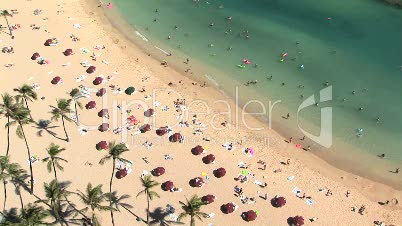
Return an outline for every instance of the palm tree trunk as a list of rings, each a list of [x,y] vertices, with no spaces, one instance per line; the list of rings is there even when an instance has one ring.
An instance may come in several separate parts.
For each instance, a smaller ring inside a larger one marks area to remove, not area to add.
[[[149,225],[149,220],[150,206],[149,196],[148,193],[146,193],[147,197],[147,225]]]
[[[112,174],[110,180],[109,191],[111,195],[112,192],[112,185],[114,176],[115,168],[115,158],[113,158],[113,165]],[[113,209],[110,210],[112,223],[113,226],[115,225],[114,220],[114,216]],[[112,209],[112,200],[110,200],[110,206]]]
[[[31,188],[30,193],[33,194],[34,183],[33,178],[33,172],[32,168],[31,155],[28,143],[21,123],[19,123],[19,124],[21,128],[26,146],[29,159],[30,172],[31,186],[30,184]]]
[[[7,25],[9,29],[10,35],[11,36],[13,37],[12,32],[12,30],[9,24],[7,17],[7,15],[4,15],[6,22]]]
[[[54,172],[54,175],[57,183],[57,180],[58,182],[56,169],[55,167],[54,160],[52,160],[52,164]]]
[[[27,99],[24,97],[25,104],[27,108],[29,111],[30,118],[33,119],[32,114],[31,116],[31,112],[28,105]]]
[[[191,215],[190,218],[191,216],[190,226],[195,226],[195,220],[194,216]]]
[[[75,109],[75,113],[76,119],[78,124],[79,122],[78,114],[77,109],[77,104],[75,100],[74,99]]]
[[[67,133],[65,125],[64,116],[62,116],[62,122],[65,134],[66,138],[66,141],[69,142],[70,140]]]
[[[3,179],[4,193],[3,209],[4,214],[6,210],[7,191],[6,184],[6,181],[4,177]]]
[[[7,144],[6,157],[8,156],[10,145],[10,125],[9,127],[10,120],[10,116],[7,116],[7,126],[8,124],[7,129]]]

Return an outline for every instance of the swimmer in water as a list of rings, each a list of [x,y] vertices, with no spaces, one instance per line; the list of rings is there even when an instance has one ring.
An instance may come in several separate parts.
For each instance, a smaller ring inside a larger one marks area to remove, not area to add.
[[[272,81],[273,77],[272,75],[266,78],[269,80]]]
[[[177,31],[178,27],[176,24],[174,27]]]
[[[363,111],[364,108],[363,107],[359,107],[358,110],[359,111]]]
[[[209,25],[209,27],[213,27],[214,26],[214,22],[211,22]]]
[[[230,17],[229,15],[226,19],[229,21],[233,20],[232,19],[231,15]]]
[[[329,82],[325,82],[324,85],[324,86],[328,87],[329,86]]]
[[[376,123],[380,123],[381,119],[382,118],[378,117],[376,119]]]
[[[385,158],[385,154],[384,153],[376,156],[380,157],[378,158]]]
[[[281,86],[285,86],[285,85],[284,81],[282,84],[281,82]]]
[[[354,95],[357,93],[353,90],[352,93]]]
[[[155,13],[158,13],[158,9],[155,9]]]
[[[230,51],[234,48],[231,46],[227,48],[227,51]]]

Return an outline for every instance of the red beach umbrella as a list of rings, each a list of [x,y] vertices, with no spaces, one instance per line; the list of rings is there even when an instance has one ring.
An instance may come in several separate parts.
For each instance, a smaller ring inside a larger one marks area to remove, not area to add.
[[[69,56],[73,54],[73,50],[71,49],[67,49],[62,53],[66,56]]]
[[[209,194],[204,196],[200,199],[206,204],[209,204],[214,202],[216,198],[214,195]]]
[[[153,176],[160,176],[164,174],[165,172],[165,168],[161,167],[156,167],[158,168],[153,169],[151,172]]]
[[[38,60],[36,59],[40,57],[40,54],[36,52],[31,56],[31,60]]]
[[[109,147],[108,143],[105,141],[100,141],[100,142],[96,144],[96,148],[98,151],[107,150]]]
[[[204,148],[202,146],[198,145],[196,147],[192,148],[191,152],[192,152],[193,155],[199,155],[203,153],[204,153]]]
[[[254,221],[257,217],[257,215],[255,211],[251,210],[248,211],[243,213],[243,216],[244,220],[249,221]]]
[[[162,184],[161,186],[162,190],[167,191],[169,191],[174,188],[174,183],[171,181],[167,181],[163,183]]]
[[[100,88],[96,94],[96,96],[101,97],[105,94],[106,94],[106,89],[105,88],[101,88],[101,90]]]
[[[207,164],[214,163],[215,159],[215,156],[212,154],[210,154],[202,158],[203,163]]]
[[[286,199],[283,197],[276,197],[272,199],[271,202],[272,205],[277,208],[281,208],[281,207],[285,206],[286,202]]]
[[[151,130],[151,126],[148,124],[146,124],[140,127],[141,134],[142,133],[144,133]]]
[[[124,168],[125,169],[121,169],[116,172],[115,175],[117,179],[121,179],[125,177],[125,175],[126,177],[128,173],[126,169]]]
[[[202,187],[204,184],[204,182],[202,178],[201,177],[197,177],[193,179],[191,179],[189,183],[191,187]]]
[[[98,128],[98,129],[100,132],[104,132],[109,130],[109,124],[108,123],[105,123],[101,124]]]
[[[183,138],[181,134],[179,133],[175,133],[169,137],[169,141],[172,142],[177,142],[181,140]]]
[[[214,169],[214,173],[213,171],[215,177],[220,178],[226,175],[226,170],[223,168],[219,168],[215,170]]]
[[[292,217],[291,220],[291,225],[294,226],[300,226],[304,225],[304,218],[301,216],[294,216],[296,217]]]
[[[99,85],[102,84],[103,80],[103,78],[101,77],[97,77],[93,80],[93,84],[95,85]]]
[[[167,127],[161,127],[156,130],[156,134],[159,136],[161,136],[165,135],[168,131]]]
[[[153,116],[154,114],[154,109],[151,108],[149,109],[144,112],[144,116],[149,117]]]
[[[57,76],[53,78],[51,82],[51,84],[55,85],[63,83],[62,82],[62,81],[61,77]]]
[[[96,71],[96,67],[94,66],[89,66],[86,71],[88,74],[91,74],[95,72]]]
[[[98,116],[100,117],[104,117],[108,115],[108,109],[102,109],[102,110],[98,112]]]
[[[221,211],[225,214],[233,213],[235,210],[235,205],[232,203],[228,203],[221,206]]]
[[[52,39],[47,39],[44,44],[46,46],[50,46],[51,43],[52,45]]]
[[[86,109],[90,110],[89,109],[97,108],[96,107],[96,102],[94,101],[90,101],[85,105]]]

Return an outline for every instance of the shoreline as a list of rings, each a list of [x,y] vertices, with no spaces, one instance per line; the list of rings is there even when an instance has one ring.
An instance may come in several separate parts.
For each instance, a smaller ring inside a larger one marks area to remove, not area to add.
[[[334,164],[336,160],[330,161],[330,158],[325,158],[324,156],[318,157],[317,154],[304,152],[304,155],[298,155],[299,160],[305,162],[310,168],[316,172],[324,172],[324,176],[325,176],[349,186],[351,186],[362,191],[364,195],[373,201],[377,201],[384,198],[397,197],[402,200],[402,187],[395,182],[392,185],[381,182],[372,176],[365,175],[362,171],[360,175],[351,173],[341,168],[337,168]],[[94,10],[90,10],[97,6],[97,0],[83,0],[88,5],[84,5],[87,11],[96,11],[97,18],[101,20],[104,27],[108,34],[112,34],[110,31],[113,31],[113,37],[118,39],[121,46],[128,46],[128,55],[135,56],[135,51],[130,53],[130,48],[141,51],[145,55],[150,54],[152,51],[140,45],[129,37],[126,35],[131,32],[139,32],[132,28],[119,14],[113,13],[111,17],[118,20],[118,22],[125,23],[119,27],[113,22],[109,18],[105,9]],[[192,81],[201,82],[206,81],[202,79],[197,80],[198,76],[188,75],[183,72],[178,71],[182,68],[170,67],[166,70],[172,69],[171,73],[167,73],[169,78],[163,77],[158,77],[167,83],[171,81],[175,81],[187,79],[186,83],[191,83]],[[222,97],[223,99],[230,100],[232,105],[236,105],[235,100],[217,87],[208,87],[208,92],[213,91]],[[257,124],[262,124],[264,127],[265,134],[270,133],[272,129],[267,128],[266,124],[259,118],[251,116],[255,120]],[[158,65],[163,59],[151,54],[150,57],[153,65]],[[282,142],[287,139],[274,130],[276,140]],[[147,39],[148,47],[158,47],[150,42]],[[291,150],[298,150],[295,148],[290,148],[290,150],[287,154],[288,158],[291,154]],[[367,190],[368,187],[376,188],[371,190]],[[381,194],[383,191],[387,193],[385,196]],[[352,170],[351,168],[344,165],[345,168]],[[360,180],[356,186],[356,180]],[[207,96],[214,98],[214,95]],[[241,108],[241,106],[236,106],[236,108]],[[128,26],[131,30],[127,30]],[[126,32],[122,32],[123,28]],[[344,178],[350,178],[348,180]]]

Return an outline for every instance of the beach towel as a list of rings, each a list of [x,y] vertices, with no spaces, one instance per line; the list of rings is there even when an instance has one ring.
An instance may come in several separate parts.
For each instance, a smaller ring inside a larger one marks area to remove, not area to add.
[[[295,178],[295,176],[291,176],[287,178],[289,182],[290,181],[293,181]]]
[[[313,206],[314,202],[312,199],[307,199],[306,201],[307,205],[311,206],[312,204]]]
[[[300,194],[302,192],[299,188],[295,187],[292,192],[296,195]]]

